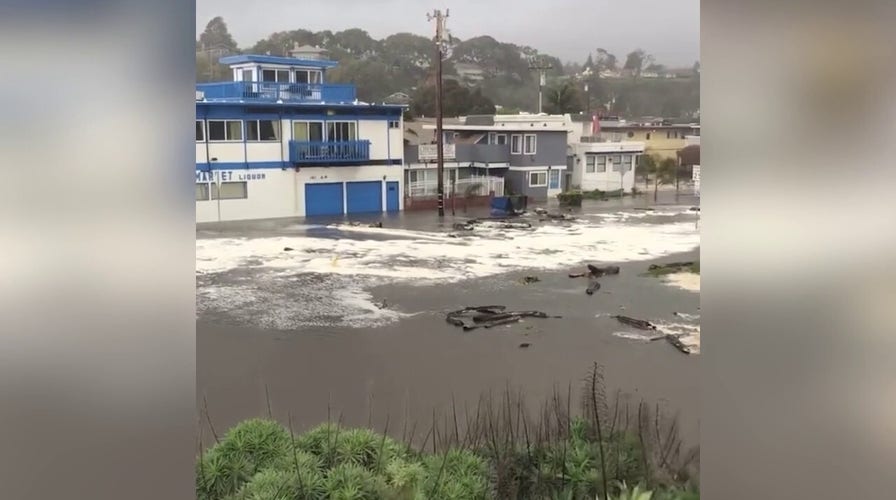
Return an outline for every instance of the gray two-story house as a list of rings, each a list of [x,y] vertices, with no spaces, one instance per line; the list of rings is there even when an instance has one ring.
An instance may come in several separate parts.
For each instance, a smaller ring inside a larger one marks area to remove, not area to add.
[[[470,116],[457,122],[443,124],[444,141],[445,193],[490,195],[521,194],[535,201],[543,201],[563,191],[566,177],[568,122],[563,115],[543,115],[522,114],[516,115]],[[430,144],[426,144],[426,138],[421,138],[421,144],[405,146],[406,196],[412,199],[408,206],[413,206],[414,197],[426,197],[434,194],[437,181],[436,168],[435,124],[426,124],[421,128],[431,134]]]

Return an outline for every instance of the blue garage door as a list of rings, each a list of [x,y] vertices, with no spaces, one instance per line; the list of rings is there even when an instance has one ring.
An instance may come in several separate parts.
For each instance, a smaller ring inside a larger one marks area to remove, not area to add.
[[[361,213],[382,212],[382,181],[371,181],[369,182],[347,182],[346,187],[347,213],[352,214]]]
[[[320,183],[316,184],[305,184],[305,206],[306,216],[329,215],[340,215],[344,213],[343,206],[343,187],[342,183]]]
[[[400,204],[399,203],[399,182],[387,182],[387,212],[395,212],[399,211]]]

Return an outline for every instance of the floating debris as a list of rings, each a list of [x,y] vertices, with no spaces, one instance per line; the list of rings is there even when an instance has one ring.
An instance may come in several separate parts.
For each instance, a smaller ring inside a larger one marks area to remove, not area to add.
[[[284,247],[283,251],[294,251],[294,249],[290,247]]]
[[[537,276],[526,276],[519,281],[524,284],[528,284],[535,283],[541,281]]]
[[[522,343],[517,347],[522,348],[526,348],[530,347],[531,344],[529,343]]]
[[[589,264],[587,265],[589,272],[589,274],[595,277],[600,277],[606,275],[614,275],[620,273],[620,267],[611,265],[612,266],[599,267]]]
[[[580,278],[585,276],[587,274],[583,272],[579,273],[569,273],[569,278]]]
[[[601,285],[600,284],[597,280],[593,280],[586,289],[586,293],[589,295],[593,295],[594,292],[600,289]]]
[[[524,318],[528,317],[543,318],[560,318],[560,316],[550,316],[544,312],[536,311],[506,311],[506,306],[496,305],[490,305],[486,306],[472,306],[450,312],[446,316],[446,321],[458,327],[462,327],[465,332],[482,327],[489,329],[493,327],[518,322]]]
[[[634,318],[622,315],[615,315],[614,317],[620,322],[627,325],[644,330],[657,330],[657,327],[648,321]]]

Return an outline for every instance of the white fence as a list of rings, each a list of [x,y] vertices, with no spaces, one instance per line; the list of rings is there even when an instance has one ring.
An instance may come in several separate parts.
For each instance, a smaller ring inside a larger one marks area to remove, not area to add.
[[[446,180],[444,184],[444,191],[446,196],[450,196],[453,191],[458,197],[473,196],[485,196],[493,191],[498,196],[502,196],[504,192],[504,178],[490,176],[488,177],[476,177],[459,180],[452,185],[451,180]],[[407,195],[412,198],[437,196],[438,192],[436,179],[406,183]]]

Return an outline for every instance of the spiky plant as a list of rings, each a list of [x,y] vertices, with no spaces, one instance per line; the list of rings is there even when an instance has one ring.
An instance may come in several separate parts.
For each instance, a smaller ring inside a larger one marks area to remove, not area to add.
[[[354,500],[376,500],[387,495],[388,488],[382,478],[376,476],[368,470],[356,464],[350,463],[342,463],[329,470],[325,483],[327,498],[350,498]]]
[[[384,468],[384,473],[386,482],[393,494],[395,499],[408,500],[422,500],[426,498],[424,489],[424,485],[427,475],[426,469],[421,463],[413,461],[407,461],[400,458],[396,458],[389,461]]]
[[[196,487],[198,500],[218,500],[236,493],[246,481],[250,479],[256,471],[251,463],[243,457],[224,456],[217,447],[207,451],[196,464]]]
[[[485,460],[468,450],[452,449],[443,454],[431,455],[424,460],[424,466],[428,472],[424,487],[428,498],[450,498],[446,495],[461,495],[456,498],[462,498],[474,500],[487,498],[489,489],[488,474],[488,467]]]
[[[651,500],[653,497],[653,492],[641,489],[641,485],[637,485],[630,489],[624,481],[620,485],[620,493],[614,500]]]

